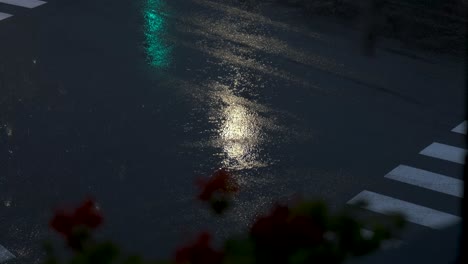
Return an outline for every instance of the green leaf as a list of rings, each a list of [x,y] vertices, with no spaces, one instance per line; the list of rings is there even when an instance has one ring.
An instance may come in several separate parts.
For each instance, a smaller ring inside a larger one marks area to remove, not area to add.
[[[123,264],[140,264],[144,263],[141,257],[136,255],[132,255],[134,256],[130,256],[125,259],[122,263]]]
[[[109,242],[105,242],[95,246],[95,247],[88,252],[88,256],[89,264],[108,264],[112,263],[112,261],[116,259],[119,254],[119,250],[113,243]]]
[[[71,261],[69,262],[72,264],[90,264],[88,256],[81,253],[76,253],[73,257]]]
[[[391,237],[391,233],[389,229],[384,226],[380,224],[375,224],[373,229],[373,233],[372,240],[380,241],[390,239]]]
[[[148,263],[150,264],[174,264],[174,262],[170,261],[163,261],[159,260],[161,261],[154,261]]]
[[[235,253],[252,253],[254,250],[255,245],[253,241],[250,239],[247,238],[243,239],[228,239],[225,243],[225,251]]]
[[[59,262],[55,254],[52,243],[48,241],[49,242],[45,242],[43,246],[44,249],[46,254],[46,258],[43,264],[58,264]]]
[[[253,241],[249,239],[230,239],[225,242],[225,255],[224,264],[255,264],[255,259],[254,255],[255,245]]]
[[[401,230],[402,229],[406,226],[407,223],[405,215],[401,213],[397,212],[390,214],[391,219],[396,228]]]
[[[310,250],[304,249],[300,249],[291,255],[289,263],[292,264],[304,264],[308,262],[308,261],[311,257],[312,253]]]
[[[326,226],[326,225],[328,221],[328,211],[327,207],[325,203],[321,201],[304,201],[306,202],[301,202],[292,208],[291,209],[292,214],[301,215],[312,217],[319,225]]]

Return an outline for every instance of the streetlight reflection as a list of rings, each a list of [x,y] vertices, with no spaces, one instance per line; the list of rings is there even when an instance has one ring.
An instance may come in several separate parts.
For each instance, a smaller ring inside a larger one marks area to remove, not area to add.
[[[253,169],[267,166],[268,164],[262,160],[260,153],[262,150],[263,136],[263,131],[266,120],[259,115],[257,104],[250,101],[242,97],[235,95],[228,87],[223,86],[223,90],[216,93],[217,97],[222,101],[222,107],[218,113],[220,121],[218,130],[217,131],[218,143],[222,149],[223,153],[223,166],[234,170]]]

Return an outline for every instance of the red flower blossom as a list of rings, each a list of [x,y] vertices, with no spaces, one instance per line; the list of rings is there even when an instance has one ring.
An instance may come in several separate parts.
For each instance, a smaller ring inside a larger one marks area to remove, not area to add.
[[[83,225],[89,228],[94,229],[98,227],[102,222],[102,216],[99,211],[98,211],[94,201],[89,199],[88,199],[79,207],[75,210],[74,216],[75,222],[79,225]]]
[[[94,201],[90,199],[84,201],[82,205],[75,209],[72,213],[61,210],[57,211],[51,221],[50,220],[50,225],[54,230],[68,238],[71,236],[74,229],[79,226],[83,226],[88,228],[93,229],[97,228],[102,222],[102,216],[97,209]]]
[[[276,206],[273,210],[270,215],[259,218],[253,225],[250,231],[251,236],[256,242],[260,249],[270,251],[274,254],[281,255],[277,258],[285,257],[295,249],[313,246],[317,245],[323,241],[324,229],[315,222],[314,219],[308,216],[298,215],[294,215],[287,206]]]
[[[259,218],[253,225],[251,229],[251,235],[255,238],[260,240],[271,241],[275,236],[285,234],[287,227],[287,222],[290,212],[288,207],[282,206],[276,206],[273,210],[270,215]]]
[[[201,188],[201,192],[198,197],[201,201],[208,201],[212,199],[215,193],[224,194],[228,194],[233,193],[238,191],[238,186],[236,182],[230,173],[225,169],[220,169],[213,174],[212,177],[207,180],[199,180],[198,184]]]
[[[50,226],[56,231],[61,234],[65,236],[70,236],[74,227],[74,221],[71,215],[63,211],[57,211],[54,216],[50,222]]]
[[[211,235],[205,232],[200,234],[196,242],[190,245],[181,248],[176,251],[175,258],[175,263],[180,264],[221,264],[223,260],[224,254],[211,248],[210,245]]]

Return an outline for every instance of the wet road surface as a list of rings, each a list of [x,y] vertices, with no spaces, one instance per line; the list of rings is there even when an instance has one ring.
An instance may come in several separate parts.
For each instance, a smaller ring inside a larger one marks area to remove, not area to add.
[[[356,33],[317,19],[304,19],[296,10],[267,5],[258,10],[239,7],[228,1],[191,0],[85,1],[52,1],[32,9],[0,3],[0,244],[17,257],[7,263],[37,263],[41,256],[40,241],[58,238],[48,230],[47,223],[55,207],[76,203],[88,195],[95,196],[107,219],[101,235],[115,239],[126,249],[153,257],[166,257],[183,239],[201,229],[213,230],[219,238],[244,229],[259,211],[266,210],[274,201],[290,199],[299,193],[306,197],[324,199],[333,207],[342,207],[355,196],[366,190],[457,216],[459,197],[389,179],[385,175],[402,164],[461,179],[461,165],[417,153],[435,142],[463,148],[462,134],[449,131],[463,121],[463,65],[450,57],[426,55],[427,60],[397,55],[379,49],[375,58],[361,56]],[[192,199],[196,194],[194,182],[197,177],[207,176],[220,167],[231,169],[240,182],[242,191],[228,216],[222,219],[214,219],[203,206]],[[416,223],[408,229],[407,236],[415,236],[432,228]]]

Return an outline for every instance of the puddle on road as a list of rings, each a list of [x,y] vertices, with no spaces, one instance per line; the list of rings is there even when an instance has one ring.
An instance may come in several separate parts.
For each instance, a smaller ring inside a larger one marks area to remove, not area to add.
[[[182,102],[187,108],[180,111],[183,116],[173,123],[181,132],[181,145],[174,150],[189,164],[195,176],[206,176],[222,166],[232,171],[242,186],[242,194],[250,197],[244,201],[255,201],[253,205],[242,202],[245,197],[241,198],[230,221],[235,222],[234,226],[245,225],[261,207],[266,206],[278,196],[284,194],[283,184],[281,176],[273,177],[271,171],[283,170],[292,154],[288,152],[296,143],[310,140],[310,131],[301,126],[302,121],[290,113],[270,107],[269,102],[275,97],[280,86],[313,87],[304,74],[295,74],[291,67],[297,67],[298,63],[290,63],[292,57],[294,61],[307,60],[305,54],[292,54],[288,45],[271,35],[268,28],[255,21],[244,21],[234,14],[213,18],[213,12],[207,13],[203,10],[192,10],[187,7],[186,13],[177,17],[174,35],[174,65],[169,72],[173,83],[172,90],[180,94],[173,97]],[[186,216],[191,221],[205,222],[205,218],[194,213]],[[283,65],[286,56],[289,60],[287,66]],[[183,197],[191,200],[190,193]]]
[[[201,172],[203,174],[209,173],[214,166],[227,168],[233,171],[240,171],[244,174],[256,174],[259,169],[272,167],[280,158],[276,148],[281,148],[284,142],[298,139],[298,132],[290,126],[295,118],[286,113],[271,109],[262,103],[265,99],[265,92],[270,86],[273,91],[275,86],[286,82],[308,87],[313,86],[308,81],[291,74],[288,70],[280,69],[272,61],[274,56],[285,57],[291,55],[287,44],[269,35],[269,30],[262,22],[239,19],[238,14],[227,14],[223,18],[216,19],[203,12],[196,12],[187,16],[181,16],[177,30],[189,39],[177,40],[177,45],[195,56],[207,59],[202,65],[198,59],[197,65],[187,65],[186,68],[197,70],[192,72],[194,80],[187,80],[186,91],[193,100],[193,113],[189,113],[191,120],[185,126],[190,134],[188,137],[194,139],[184,145],[192,148],[189,153],[198,152]],[[304,54],[296,55],[295,60],[304,57]],[[250,182],[256,179],[244,179]]]

